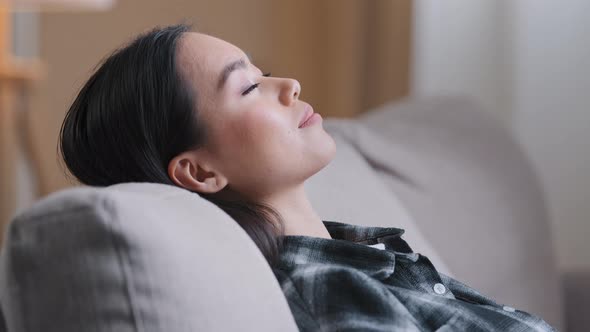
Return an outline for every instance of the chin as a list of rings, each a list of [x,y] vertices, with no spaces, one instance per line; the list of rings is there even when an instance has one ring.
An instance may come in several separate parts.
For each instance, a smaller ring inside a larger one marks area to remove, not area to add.
[[[334,139],[329,135],[327,135],[327,138],[323,141],[319,150],[316,154],[314,158],[316,162],[316,168],[314,172],[310,176],[318,172],[325,167],[335,158],[336,152],[336,144]]]
[[[327,152],[326,153],[328,156],[329,161],[333,160],[336,154],[336,143],[332,136],[327,133],[326,134],[327,138],[326,139],[327,146],[326,148]]]
[[[326,167],[335,158],[336,152],[336,141],[327,133],[321,136],[321,139],[317,139],[316,143],[308,146],[313,147],[313,150],[308,150],[302,155],[306,156],[303,162],[303,167],[298,169],[300,172],[297,181],[305,181]]]

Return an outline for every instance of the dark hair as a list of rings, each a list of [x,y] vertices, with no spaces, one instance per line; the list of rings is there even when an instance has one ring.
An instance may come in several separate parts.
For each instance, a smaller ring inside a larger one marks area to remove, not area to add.
[[[66,114],[59,136],[59,151],[68,169],[82,183],[93,186],[105,186],[125,182],[148,182],[175,185],[167,173],[168,164],[173,157],[185,151],[203,146],[207,138],[207,129],[199,118],[195,102],[198,97],[183,78],[176,63],[177,44],[183,33],[190,31],[190,27],[184,24],[156,28],[139,36],[101,61],[87,82],[83,86]],[[268,205],[254,202],[220,200],[211,194],[198,194],[221,208],[228,214],[247,232],[272,266],[277,262],[284,232],[284,225],[280,214]]]

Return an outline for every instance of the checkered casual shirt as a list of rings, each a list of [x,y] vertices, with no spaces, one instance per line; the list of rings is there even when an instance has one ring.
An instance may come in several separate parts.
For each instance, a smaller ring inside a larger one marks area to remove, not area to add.
[[[541,318],[496,302],[466,285],[437,271],[428,258],[418,253],[414,253],[410,247],[401,237],[405,230],[394,228],[358,226],[334,221],[322,221],[333,239],[295,235],[286,236],[279,262],[273,269],[285,295],[300,331],[504,331],[508,332],[525,331],[556,331]]]

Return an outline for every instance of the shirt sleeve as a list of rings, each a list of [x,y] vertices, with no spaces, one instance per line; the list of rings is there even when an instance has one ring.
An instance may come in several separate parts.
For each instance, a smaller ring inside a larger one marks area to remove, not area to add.
[[[394,330],[415,331],[421,331],[420,325],[401,302],[378,280],[374,279],[362,272],[349,267],[319,264],[313,264],[297,270],[289,276],[289,280],[283,283],[283,287],[298,325],[301,331],[390,331]]]

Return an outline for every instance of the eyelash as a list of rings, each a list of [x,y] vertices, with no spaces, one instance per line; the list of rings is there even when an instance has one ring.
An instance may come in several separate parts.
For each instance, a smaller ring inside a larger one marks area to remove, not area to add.
[[[251,85],[248,89],[243,92],[242,95],[244,96],[250,93],[250,92],[258,87],[260,83],[256,83],[256,84]],[[261,76],[268,77],[272,74],[270,72],[265,74],[264,74]]]

